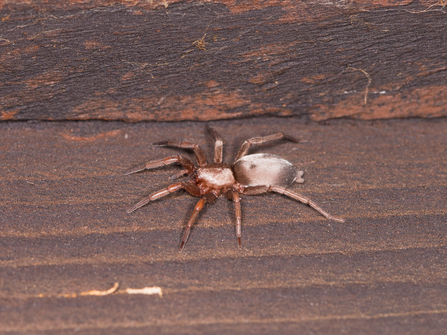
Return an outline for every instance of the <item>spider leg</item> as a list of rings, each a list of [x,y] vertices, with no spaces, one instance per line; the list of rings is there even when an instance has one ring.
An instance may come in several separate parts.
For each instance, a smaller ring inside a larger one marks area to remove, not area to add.
[[[138,202],[138,203],[126,210],[127,213],[130,213],[144,206],[149,203],[149,202],[165,196],[171,193],[173,193],[185,187],[183,183],[177,183],[175,184],[169,185],[169,186],[152,194]]]
[[[194,152],[199,166],[205,166],[206,164],[206,157],[203,151],[197,144],[187,141],[163,141],[159,142],[153,143],[153,145],[160,146],[168,146],[181,148],[188,149],[193,149]]]
[[[214,162],[217,163],[222,163],[223,151],[223,141],[220,136],[214,128],[209,127],[208,130],[215,141],[214,156]]]
[[[239,248],[243,248],[241,246],[241,208],[240,199],[239,195],[237,191],[233,191],[233,199],[235,203],[235,213],[237,225],[236,226],[236,235],[238,240]]]
[[[201,196],[201,191],[199,187],[192,183],[188,182],[183,182],[185,183],[182,183],[185,190],[185,191],[194,196],[199,197]]]
[[[274,134],[263,137],[257,137],[251,138],[245,141],[242,145],[237,155],[236,160],[238,160],[247,154],[247,153],[249,149],[252,144],[259,144],[275,140],[284,138],[293,142],[297,143],[299,141],[289,136],[282,133],[276,133],[278,134]]]
[[[183,236],[182,239],[179,252],[182,252],[184,248],[186,242],[189,236],[191,228],[199,213],[200,212],[207,201],[205,198],[201,198],[196,205],[192,214],[188,222]]]
[[[286,188],[278,186],[270,186],[268,190],[271,191],[285,195],[301,202],[307,204],[313,208],[328,219],[343,223],[345,221],[344,219],[335,217],[331,215],[325,211],[323,209],[310,199],[304,196],[286,189]]]
[[[167,157],[163,159],[156,160],[148,162],[141,166],[135,168],[125,173],[125,175],[127,175],[139,172],[145,170],[147,170],[176,163],[177,163],[181,164],[184,169],[187,170],[188,173],[192,173],[194,166],[193,162],[184,156],[178,155],[179,156],[175,156]]]
[[[256,186],[244,187],[243,195],[258,195],[266,193],[269,191],[269,186],[262,185],[260,186]]]

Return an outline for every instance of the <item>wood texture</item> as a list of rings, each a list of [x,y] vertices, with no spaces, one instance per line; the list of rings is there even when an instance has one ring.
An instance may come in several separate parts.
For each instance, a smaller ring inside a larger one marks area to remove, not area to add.
[[[272,114],[281,116],[304,115],[314,120],[347,117],[363,119],[446,116],[447,91],[445,42],[447,38],[447,23],[443,1],[216,1],[112,1],[102,0],[80,1],[54,1],[40,0],[12,1],[0,0],[0,120],[89,120],[93,119],[133,121],[150,120],[162,121],[227,119]]]
[[[197,200],[183,192],[153,203],[131,214],[124,210],[155,190],[166,187],[179,167],[174,166],[129,176],[122,175],[125,171],[148,160],[172,155],[176,149],[149,146],[153,142],[172,138],[198,141],[209,157],[213,150],[211,137],[207,134],[203,123],[178,123],[66,122],[0,123],[0,334],[229,334],[340,334],[444,334],[447,327],[447,275],[446,204],[447,170],[446,166],[447,120],[409,120],[382,122],[333,121],[325,124],[305,123],[296,119],[259,118],[255,120],[237,120],[213,122],[224,140],[224,161],[231,162],[245,138],[281,131],[301,139],[301,143],[280,142],[256,147],[251,152],[277,153],[304,171],[305,183],[290,188],[311,198],[332,214],[346,218],[346,223],[330,222],[309,207],[279,195],[242,197],[243,249],[236,247],[234,204],[222,198],[201,213],[183,253],[177,253],[182,230]],[[125,289],[159,286],[164,295],[129,295]],[[82,292],[109,289],[117,281],[120,290],[107,296],[80,296]]]

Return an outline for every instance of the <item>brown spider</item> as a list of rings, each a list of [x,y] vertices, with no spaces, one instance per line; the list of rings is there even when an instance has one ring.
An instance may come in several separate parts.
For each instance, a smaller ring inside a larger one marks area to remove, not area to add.
[[[173,179],[188,175],[190,176],[186,181],[173,184],[150,195],[128,209],[126,212],[130,213],[152,201],[182,189],[192,195],[200,198],[187,224],[180,246],[181,253],[189,236],[191,228],[200,211],[207,202],[213,203],[222,194],[235,202],[236,226],[236,231],[239,247],[241,247],[241,208],[239,194],[248,195],[257,195],[269,192],[274,192],[283,194],[310,206],[327,218],[344,223],[343,219],[331,216],[309,198],[286,189],[294,182],[303,183],[303,171],[299,171],[290,162],[276,155],[263,153],[258,154],[246,155],[252,144],[259,144],[283,138],[298,143],[295,139],[286,135],[279,133],[263,137],[256,137],[246,140],[242,145],[237,155],[236,160],[232,165],[222,163],[223,141],[215,129],[209,128],[209,132],[215,141],[214,158],[214,164],[207,164],[205,154],[197,144],[186,141],[166,141],[154,143],[154,145],[193,149],[199,166],[195,167],[191,160],[181,155],[173,156],[162,159],[151,161],[126,173],[126,175],[175,163],[182,165],[183,169],[170,178]]]

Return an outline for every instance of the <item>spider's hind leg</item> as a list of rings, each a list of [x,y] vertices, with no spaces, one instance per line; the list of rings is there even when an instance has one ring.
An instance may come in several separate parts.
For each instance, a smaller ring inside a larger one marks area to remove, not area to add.
[[[271,186],[270,185],[269,190],[270,191],[282,194],[308,205],[313,208],[328,219],[343,223],[345,221],[344,219],[335,217],[331,215],[325,211],[319,206],[309,198],[299,194],[291,191],[283,187],[275,186]]]
[[[341,218],[334,217],[325,211],[313,201],[309,198],[299,194],[291,191],[283,187],[277,186],[269,186],[264,185],[260,186],[245,187],[243,194],[248,195],[258,195],[263,194],[269,192],[273,192],[285,195],[291,198],[299,201],[310,206],[328,219],[343,223],[345,220]]]

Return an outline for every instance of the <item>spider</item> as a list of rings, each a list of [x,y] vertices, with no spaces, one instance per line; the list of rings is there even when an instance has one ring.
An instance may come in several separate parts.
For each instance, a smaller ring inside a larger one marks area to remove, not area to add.
[[[270,192],[274,192],[285,195],[310,206],[328,219],[340,222],[346,222],[342,219],[334,217],[325,211],[309,198],[286,189],[294,182],[303,183],[303,171],[300,171],[288,161],[276,155],[264,153],[246,155],[251,145],[259,144],[275,140],[284,139],[297,143],[297,140],[282,133],[273,134],[268,136],[250,138],[243,143],[233,164],[222,163],[223,147],[223,142],[220,136],[213,127],[208,129],[215,142],[214,147],[214,163],[207,164],[205,154],[197,144],[187,141],[163,141],[152,144],[159,146],[167,146],[193,150],[197,159],[198,167],[188,158],[181,155],[173,156],[148,162],[127,172],[126,175],[163,166],[178,163],[184,168],[170,178],[173,179],[179,178],[188,175],[188,179],[183,182],[175,183],[148,196],[128,209],[126,213],[130,213],[144,206],[150,202],[182,189],[192,195],[200,198],[186,226],[182,239],[179,252],[182,252],[188,239],[191,228],[199,213],[206,203],[214,203],[219,196],[224,195],[235,203],[236,231],[239,248],[241,248],[241,212],[240,195],[258,195]]]

